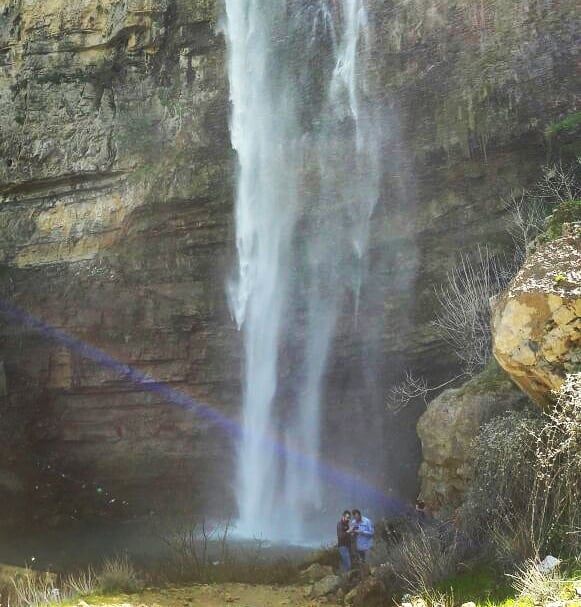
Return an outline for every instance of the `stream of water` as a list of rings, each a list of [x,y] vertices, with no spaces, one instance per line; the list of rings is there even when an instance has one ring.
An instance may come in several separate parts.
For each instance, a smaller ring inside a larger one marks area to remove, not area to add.
[[[361,290],[365,282],[370,220],[379,195],[380,171],[379,139],[366,89],[369,58],[369,17],[363,0],[226,0],[226,26],[231,102],[231,138],[239,163],[236,202],[237,273],[228,288],[231,309],[244,338],[243,436],[238,451],[237,499],[239,511],[238,532],[246,535],[299,541],[305,537],[305,520],[321,508],[323,482],[317,462],[321,448],[321,417],[325,388],[325,374],[339,316],[348,297],[352,302],[350,312],[357,318]],[[300,459],[282,457],[273,444],[273,436],[289,451],[304,454]],[[290,357],[293,371],[290,377],[283,362]]]

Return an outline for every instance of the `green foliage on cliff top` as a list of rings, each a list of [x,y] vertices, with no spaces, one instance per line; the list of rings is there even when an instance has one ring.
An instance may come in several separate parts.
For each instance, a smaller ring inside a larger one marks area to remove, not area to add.
[[[581,221],[581,200],[571,200],[560,203],[549,217],[547,221],[547,226],[543,240],[548,241],[554,240],[561,237],[563,234],[563,224],[568,223]]]
[[[563,119],[548,126],[546,130],[546,135],[550,137],[565,133],[571,133],[581,126],[581,112],[576,112],[570,114]]]
[[[494,392],[508,389],[513,385],[509,377],[494,358],[491,358],[483,370],[463,385],[460,389],[462,395]]]

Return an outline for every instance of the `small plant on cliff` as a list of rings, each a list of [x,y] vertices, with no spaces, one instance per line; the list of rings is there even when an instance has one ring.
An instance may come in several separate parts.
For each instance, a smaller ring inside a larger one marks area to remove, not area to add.
[[[531,194],[551,205],[553,205],[581,198],[581,182],[579,173],[581,168],[581,156],[576,161],[570,164],[565,164],[559,163],[544,167],[542,179],[539,181]]]
[[[544,236],[545,240],[552,240],[559,238],[563,235],[563,225],[566,223],[577,222],[581,221],[581,200],[571,200],[560,203],[554,210],[547,220],[546,230]]]
[[[545,227],[545,220],[547,213],[547,206],[541,198],[532,196],[526,190],[519,193],[512,192],[508,198],[503,202],[509,214],[509,218],[507,229],[513,241],[515,252],[515,257],[517,264],[522,265],[535,240],[543,231]]]

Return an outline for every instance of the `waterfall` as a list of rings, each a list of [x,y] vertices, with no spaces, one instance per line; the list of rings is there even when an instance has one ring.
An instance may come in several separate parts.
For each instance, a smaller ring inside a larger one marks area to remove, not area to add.
[[[370,220],[379,192],[379,145],[365,94],[365,70],[369,47],[367,36],[368,17],[362,0],[226,0],[228,62],[232,108],[231,135],[239,166],[236,199],[237,278],[227,288],[232,312],[244,336],[243,431],[238,457],[237,496],[239,512],[239,530],[246,535],[282,539],[303,539],[305,518],[322,507],[322,493],[319,466],[322,409],[325,374],[336,325],[345,297],[351,292],[355,316],[364,279]],[[298,357],[291,389],[281,396],[281,357],[286,346]],[[301,458],[288,457],[288,453],[301,453]]]

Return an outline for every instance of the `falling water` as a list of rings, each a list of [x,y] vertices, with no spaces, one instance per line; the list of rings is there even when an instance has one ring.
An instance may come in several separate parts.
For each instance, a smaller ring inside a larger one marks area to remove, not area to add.
[[[302,0],[226,0],[227,34],[232,107],[231,134],[239,165],[236,208],[238,263],[237,279],[228,288],[233,314],[244,335],[245,359],[243,407],[243,437],[240,444],[237,486],[240,531],[273,539],[302,539],[305,516],[321,507],[321,481],[316,463],[320,450],[321,418],[325,373],[338,317],[345,298],[351,292],[355,317],[364,279],[370,220],[379,191],[379,145],[369,104],[365,102],[365,69],[368,58],[368,17],[362,0],[322,0],[313,3]],[[290,400],[280,398],[281,350],[290,343],[298,353],[299,363]],[[300,452],[308,458],[281,460],[271,445],[275,436],[293,452]],[[293,326],[292,310],[302,310]],[[297,225],[308,226],[298,236]]]

